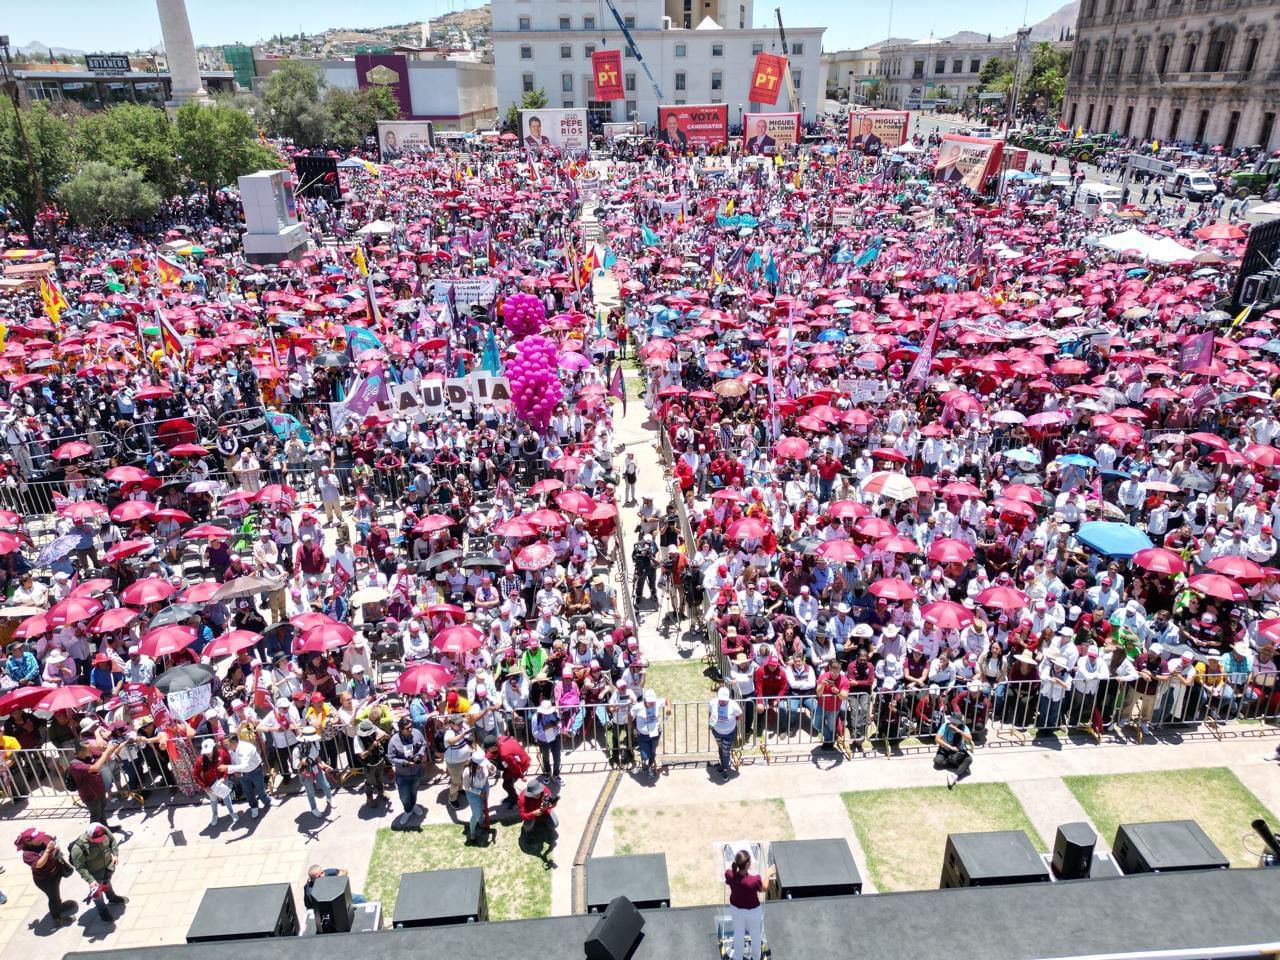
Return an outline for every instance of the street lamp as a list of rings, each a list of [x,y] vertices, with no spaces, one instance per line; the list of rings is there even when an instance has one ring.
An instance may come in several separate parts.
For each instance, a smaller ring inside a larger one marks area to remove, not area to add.
[[[738,103],[737,107],[739,114],[739,127],[742,128],[743,126],[743,115],[744,109],[742,103]]]

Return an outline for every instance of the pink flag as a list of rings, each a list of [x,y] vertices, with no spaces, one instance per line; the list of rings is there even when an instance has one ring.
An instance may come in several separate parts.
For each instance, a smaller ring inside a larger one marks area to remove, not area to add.
[[[921,389],[927,384],[934,356],[937,339],[942,318],[940,316],[935,322],[925,340],[904,381],[904,389],[910,390],[918,382]]]
[[[626,414],[627,401],[624,381],[623,379],[622,368],[620,365],[616,367],[609,386],[609,395],[613,397],[617,398],[621,401],[624,415]]]
[[[1194,372],[1208,370],[1212,363],[1214,347],[1214,336],[1212,330],[1190,337],[1184,341],[1180,350],[1178,368],[1179,372]]]

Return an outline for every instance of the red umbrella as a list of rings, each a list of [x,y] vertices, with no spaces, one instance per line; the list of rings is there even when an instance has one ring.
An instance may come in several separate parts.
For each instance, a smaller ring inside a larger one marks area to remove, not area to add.
[[[109,633],[126,627],[136,619],[139,615],[138,611],[125,607],[118,607],[102,611],[89,627],[89,632],[97,634]]]
[[[520,569],[528,571],[541,569],[553,563],[555,555],[550,545],[543,543],[534,543],[523,548],[515,555],[515,566]]]
[[[865,554],[849,539],[835,539],[823,543],[816,549],[816,555],[836,563],[860,562]]]
[[[112,520],[118,523],[129,523],[149,517],[154,514],[157,508],[153,503],[141,500],[129,500],[118,505],[109,512]]]
[[[1244,557],[1224,556],[1211,560],[1206,566],[1216,573],[1228,578],[1245,582],[1258,581],[1264,578],[1266,574],[1260,565]]]
[[[194,603],[204,603],[212,599],[214,595],[222,584],[215,581],[204,581],[188,587],[179,593],[176,598],[179,602]]]
[[[150,540],[127,540],[115,544],[106,550],[103,555],[105,560],[109,562],[137,555],[150,550],[154,549],[154,542]]]
[[[235,536],[235,531],[209,523],[204,523],[191,528],[182,534],[182,539],[225,539]]]
[[[1228,601],[1239,602],[1247,599],[1247,595],[1241,585],[1234,580],[1219,574],[1197,574],[1188,579],[1187,584],[1190,588],[1205,595]]]
[[[878,539],[896,534],[897,530],[892,524],[882,518],[872,517],[864,517],[855,524],[855,531],[860,535],[870,538]]]
[[[33,709],[41,711],[54,712],[61,710],[75,710],[101,699],[102,693],[94,687],[83,685],[69,685],[51,689],[29,706]]]
[[[877,551],[898,554],[910,554],[919,552],[918,545],[913,541],[899,535],[891,535],[878,540],[873,547]]]
[[[869,513],[869,508],[865,505],[856,501],[848,500],[832,501],[828,504],[827,511],[828,516],[837,519],[844,519],[866,517]]]
[[[154,658],[169,655],[184,649],[196,640],[196,628],[183,624],[169,624],[150,631],[143,636],[139,645],[142,654]]]
[[[452,517],[440,514],[431,514],[423,517],[414,527],[415,532],[422,533],[427,533],[436,532],[453,526],[455,522]]]
[[[14,689],[0,697],[0,716],[6,716],[19,709],[29,708],[50,692],[58,688],[42,686],[28,686]]]
[[[331,616],[318,612],[310,612],[297,615],[289,620],[290,624],[297,630],[304,633],[320,625],[336,623]]]
[[[1209,241],[1243,239],[1246,235],[1245,231],[1238,225],[1220,222],[1200,227],[1193,231],[1197,238]]]
[[[168,453],[172,456],[180,458],[200,458],[208,455],[210,450],[200,445],[192,443],[180,443],[168,449]]]
[[[46,613],[46,618],[50,627],[60,627],[88,620],[95,616],[103,610],[103,604],[95,598],[70,596],[54,604]]]
[[[930,561],[936,563],[965,563],[974,556],[974,550],[966,543],[956,539],[942,538],[935,541],[930,545],[927,556]]]
[[[107,578],[92,578],[76,585],[71,592],[71,596],[84,597],[96,597],[104,593],[113,586],[113,581]]]
[[[798,437],[783,437],[775,445],[775,455],[779,457],[797,460],[802,460],[808,455],[810,448],[808,441]]]
[[[569,490],[559,493],[555,498],[555,502],[560,509],[572,514],[585,516],[593,512],[597,505],[591,497],[580,491]]]
[[[469,624],[459,624],[442,630],[432,638],[431,644],[434,648],[443,652],[455,655],[464,654],[479,648],[483,644],[484,638],[482,633],[475,627]]]
[[[959,630],[973,623],[974,619],[973,613],[961,604],[951,601],[938,601],[926,605],[920,609],[925,618],[933,622],[941,629],[952,629]]]
[[[292,508],[298,493],[291,487],[281,484],[269,484],[261,489],[253,498],[255,502],[282,507]]]
[[[314,653],[322,653],[338,649],[351,642],[354,637],[354,629],[347,624],[330,622],[313,627],[305,632],[298,648],[299,652]]]
[[[899,578],[882,578],[872,583],[869,588],[869,592],[878,597],[890,600],[905,601],[915,600],[915,593],[910,584]]]
[[[960,481],[955,481],[947,484],[942,487],[940,492],[945,497],[953,496],[972,499],[981,499],[983,494],[976,486],[971,483]]]
[[[1153,547],[1138,551],[1131,558],[1134,564],[1153,573],[1168,575],[1174,575],[1186,572],[1187,566],[1185,562],[1179,554],[1166,548]]]
[[[133,606],[143,606],[168,599],[178,590],[173,584],[159,577],[150,577],[133,582],[121,592],[121,600],[126,604]]]
[[[125,465],[112,468],[105,473],[106,479],[116,483],[142,482],[150,478],[150,474],[140,468]]]
[[[76,501],[58,511],[61,515],[77,521],[95,519],[107,515],[107,508],[100,503],[93,501]]]
[[[24,619],[11,634],[12,639],[27,639],[42,636],[49,631],[50,627],[47,618],[44,614],[37,614]]]
[[[71,441],[56,447],[51,455],[57,460],[70,460],[93,454],[95,449],[89,444],[81,441]]]
[[[755,518],[747,517],[730,524],[726,531],[726,538],[737,540],[763,538],[768,533],[768,529],[763,522]]]
[[[193,518],[185,511],[174,508],[167,508],[158,510],[152,515],[151,519],[156,520],[171,520],[181,524],[193,522]]]
[[[408,695],[420,694],[424,696],[433,697],[442,689],[447,686],[450,680],[450,672],[442,665],[431,661],[408,668],[397,678],[396,687],[399,692]]]
[[[525,519],[519,518],[513,518],[496,525],[492,530],[496,535],[506,537],[523,538],[537,535],[537,529]]]
[[[212,659],[216,659],[234,655],[238,652],[252,648],[262,639],[261,634],[246,630],[234,630],[220,636],[206,646],[203,651],[203,656]]]
[[[711,496],[711,500],[717,500],[744,503],[747,502],[747,496],[738,490],[730,488],[725,488],[715,491]]]
[[[1002,490],[1002,497],[1010,499],[1023,501],[1032,504],[1042,504],[1045,499],[1043,492],[1028,485],[1015,483],[1007,486]]]
[[[553,478],[548,478],[539,481],[531,486],[528,491],[531,495],[540,496],[545,493],[551,493],[563,489],[565,485],[561,480]]]
[[[448,616],[456,623],[462,623],[466,618],[466,613],[463,608],[454,604],[444,603],[438,603],[430,605],[426,609],[426,613],[430,616]]]
[[[1021,591],[1010,587],[992,587],[978,593],[975,599],[978,604],[1006,610],[1015,610],[1024,608],[1029,605],[1029,597]]]
[[[1280,642],[1280,617],[1259,621],[1258,626],[1258,635],[1266,639],[1275,642]]]
[[[552,510],[544,508],[534,511],[522,517],[512,519],[521,519],[539,529],[556,529],[565,525],[566,521],[564,517]]]

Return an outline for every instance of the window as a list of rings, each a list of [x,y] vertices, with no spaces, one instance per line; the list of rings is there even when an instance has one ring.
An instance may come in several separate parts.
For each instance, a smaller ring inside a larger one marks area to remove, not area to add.
[[[912,78],[915,79],[922,78],[924,74],[924,60],[913,60],[913,67]]]
[[[1182,113],[1182,109],[1175,109],[1172,114],[1170,122],[1169,131],[1163,139],[1177,139],[1181,128]]]
[[[520,59],[525,60],[533,60],[533,50],[531,45],[524,44],[520,48]]]
[[[1154,128],[1157,113],[1157,109],[1153,107],[1149,109],[1143,140],[1152,141]]]
[[[575,104],[572,98],[562,99],[562,108],[566,109],[570,109],[574,108]]]
[[[1204,142],[1206,131],[1209,118],[1209,110],[1201,110],[1197,125],[1196,135],[1193,139],[1197,142]]]
[[[1239,111],[1233,111],[1230,116],[1226,135],[1222,142],[1224,150],[1230,150],[1234,147],[1239,125],[1241,115]]]
[[[1205,66],[1206,72],[1218,72],[1225,69],[1228,57],[1229,47],[1229,40],[1227,35],[1221,31],[1215,31],[1210,38]]]
[[[1182,69],[1183,72],[1189,72],[1193,70],[1198,49],[1198,44],[1195,42],[1190,42],[1185,51]]]
[[[533,73],[526,73],[522,75],[522,92],[527,93],[532,93],[535,89],[535,78]]]
[[[791,54],[794,56],[803,56],[804,52],[804,46],[803,42],[796,42],[791,44]]]
[[[630,93],[636,91],[636,75],[633,73],[627,73],[624,78],[624,90]]]
[[[963,72],[963,59],[952,59],[951,73],[956,74]]]
[[[691,0],[683,0],[683,11],[690,14],[692,6]]]
[[[745,5],[739,5],[739,29],[745,29]]]
[[[1273,112],[1268,112],[1263,115],[1262,124],[1258,142],[1262,144],[1264,148],[1268,148],[1270,143],[1275,124],[1276,114]]]
[[[802,81],[802,71],[792,69],[791,74],[793,83],[797,90],[801,87]]]
[[[753,56],[763,52],[763,43],[757,42],[752,44],[752,49],[751,51]]]
[[[559,17],[559,29],[563,31],[567,31],[571,29],[571,17]]]
[[[1162,76],[1167,69],[1170,52],[1170,44],[1162,44],[1159,49],[1157,63],[1157,73]]]
[[[562,92],[569,93],[573,92],[574,88],[574,79],[572,73],[562,73]]]
[[[975,74],[980,72],[980,58],[971,58],[969,62],[969,72]]]
[[[711,50],[711,55],[714,57],[723,57],[724,51],[723,44],[713,44]]]
[[[674,80],[674,88],[678,91],[686,91],[686,74],[683,72],[676,72]]]
[[[944,59],[936,59],[934,70],[935,74],[944,74],[945,72],[946,63]]]
[[[692,19],[691,14],[687,13],[683,17],[683,25],[684,29],[692,29]]]
[[[675,101],[675,105],[679,106],[686,105],[687,101],[683,99],[677,98]]]
[[[1256,37],[1252,37],[1248,41],[1246,48],[1245,64],[1243,68],[1245,72],[1250,72],[1254,69],[1260,46],[1260,38]]]
[[[1124,127],[1122,132],[1125,137],[1130,136],[1134,116],[1135,108],[1132,106],[1127,106]]]
[[[522,16],[518,18],[518,30],[523,31],[531,31],[531,18],[527,16]]]
[[[637,113],[637,100],[625,100],[625,111],[628,118]]]
[[[572,59],[572,46],[567,44],[560,45],[560,59],[565,60]]]
[[[629,59],[634,59],[634,55],[630,46],[628,45],[623,48],[623,52],[624,58]]]
[[[585,44],[584,47],[584,58],[590,59],[594,53],[596,49],[595,44]]]
[[[589,31],[594,31],[596,24],[594,16],[583,16],[583,29]]]
[[[624,24],[630,29],[635,27],[635,18],[632,14],[624,17]]]
[[[723,84],[723,77],[722,73],[717,71],[711,74],[711,91],[718,91],[722,90]]]
[[[687,48],[685,44],[675,44],[674,49],[674,56],[677,58],[685,58],[687,54]]]

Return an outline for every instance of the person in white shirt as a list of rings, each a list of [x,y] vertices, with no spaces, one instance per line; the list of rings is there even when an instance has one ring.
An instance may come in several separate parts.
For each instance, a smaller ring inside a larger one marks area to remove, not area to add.
[[[237,741],[232,757],[232,763],[226,767],[226,773],[235,776],[249,804],[251,817],[256,819],[259,815],[258,805],[260,800],[265,812],[272,805],[267,792],[262,758],[257,747],[257,735],[251,724],[243,723],[237,733]]]
[[[657,762],[657,748],[661,736],[664,708],[652,689],[645,689],[642,700],[632,705],[631,716],[636,733],[637,745],[641,758],[642,765],[647,769],[651,778],[656,778],[659,773],[659,766]]]
[[[1258,533],[1249,538],[1246,553],[1247,558],[1258,564],[1267,565],[1273,561],[1280,545],[1273,535],[1273,527],[1269,524],[1262,524]]]
[[[736,768],[732,759],[738,728],[739,719],[742,715],[742,707],[731,698],[729,688],[720,687],[715,698],[708,703],[708,722],[717,745],[719,760],[716,769],[722,777],[727,777],[730,770]]]

